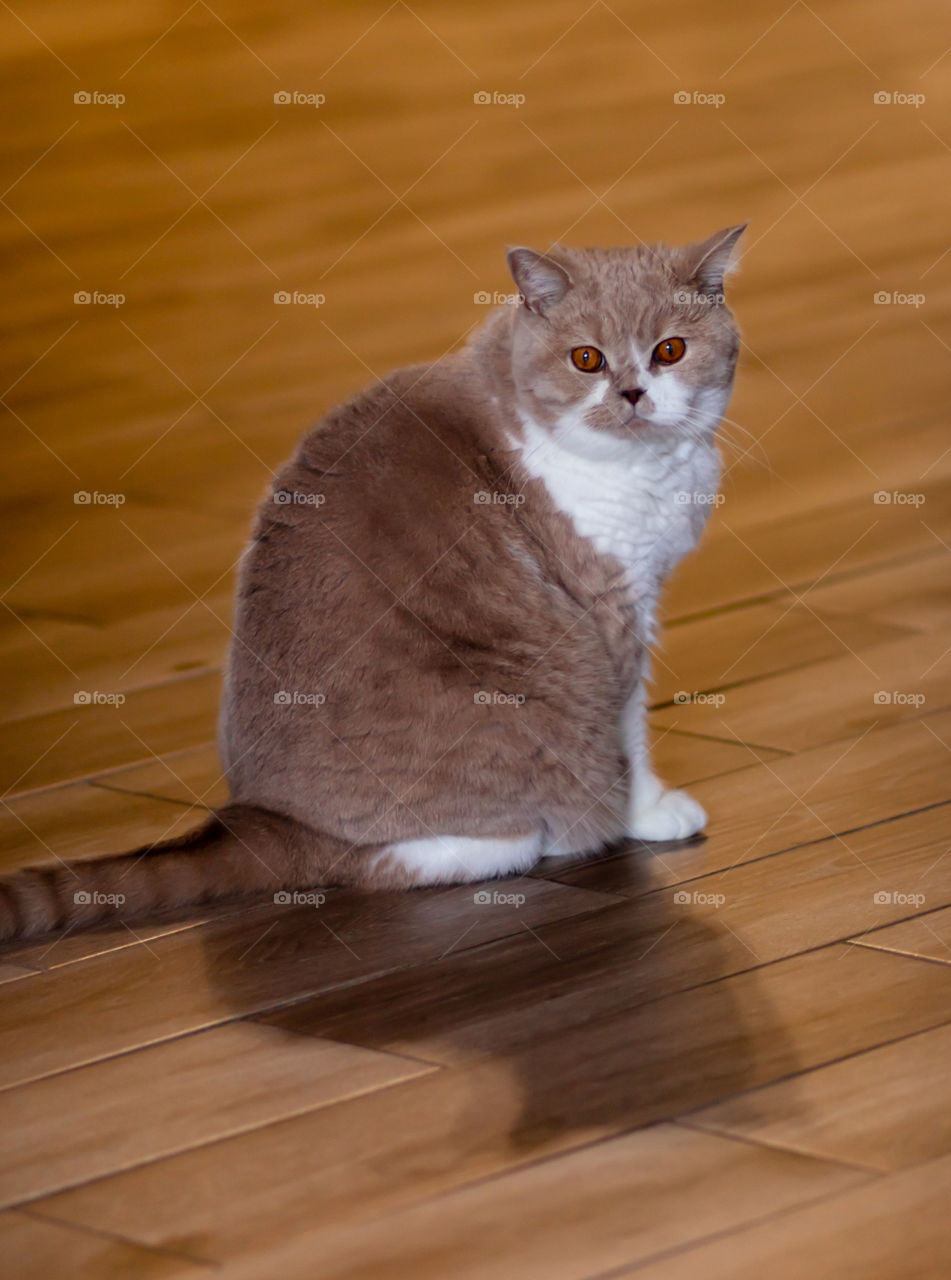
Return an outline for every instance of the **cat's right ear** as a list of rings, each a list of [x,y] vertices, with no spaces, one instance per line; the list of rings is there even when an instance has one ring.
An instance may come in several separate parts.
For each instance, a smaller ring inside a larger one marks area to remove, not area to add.
[[[556,262],[546,255],[526,247],[513,247],[507,251],[507,262],[514,281],[527,309],[543,316],[546,311],[561,301],[571,286],[571,280],[567,272]]]

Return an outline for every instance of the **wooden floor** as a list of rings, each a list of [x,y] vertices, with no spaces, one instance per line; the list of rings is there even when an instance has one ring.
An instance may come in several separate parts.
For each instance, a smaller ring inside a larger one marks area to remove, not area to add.
[[[114,851],[185,828],[226,793],[212,741],[234,573],[255,500],[307,425],[374,375],[451,349],[487,312],[478,294],[508,293],[503,246],[690,240],[749,217],[746,255],[732,297],[746,337],[725,445],[724,497],[701,548],[671,583],[652,712],[658,760],[668,780],[690,787],[711,814],[707,840],[684,847],[632,848],[584,866],[552,861],[506,889],[522,902],[479,904],[471,887],[361,900],[331,890],[320,908],[259,906],[155,926],[53,938],[0,956],[0,1253],[5,1277],[414,1277],[897,1279],[951,1275],[951,657],[951,437],[951,260],[946,199],[951,173],[951,35],[938,0],[648,4],[227,1],[73,5],[15,0],[0,11],[6,135],[2,158],[4,472],[0,867]]]

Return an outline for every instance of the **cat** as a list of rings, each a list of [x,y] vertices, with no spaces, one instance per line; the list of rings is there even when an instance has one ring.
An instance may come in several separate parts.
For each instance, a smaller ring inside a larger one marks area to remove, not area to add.
[[[740,338],[722,289],[743,225],[691,245],[579,250],[512,248],[507,256],[518,299],[492,312],[465,348],[434,363],[397,370],[331,412],[300,444],[260,506],[240,569],[233,633],[221,705],[219,740],[231,800],[188,836],[104,859],[18,872],[0,885],[0,937],[21,936],[240,895],[273,894],[325,885],[392,890],[522,874],[542,857],[590,854],[622,839],[677,841],[701,832],[707,816],[686,791],[666,789],[651,770],[646,732],[645,687],[659,591],[669,572],[699,539],[720,478],[715,433],[731,393]]]

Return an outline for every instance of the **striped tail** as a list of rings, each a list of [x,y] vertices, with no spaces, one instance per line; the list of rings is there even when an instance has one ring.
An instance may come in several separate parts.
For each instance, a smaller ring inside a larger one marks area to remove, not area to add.
[[[322,884],[334,868],[332,882],[341,883],[340,873],[348,864],[346,845],[281,815],[249,805],[229,804],[212,814],[202,826],[183,836],[119,855],[45,868],[25,869],[0,880],[0,939],[29,937],[67,928],[81,928],[115,920],[132,920],[176,908],[195,906],[226,898],[270,894],[283,889],[300,889]]]

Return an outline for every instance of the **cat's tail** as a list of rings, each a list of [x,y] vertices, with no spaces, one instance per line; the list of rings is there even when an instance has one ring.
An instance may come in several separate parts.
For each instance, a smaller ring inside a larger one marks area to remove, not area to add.
[[[284,816],[251,805],[229,804],[212,814],[203,825],[183,836],[140,848],[129,853],[46,868],[24,869],[0,880],[0,940],[37,935],[60,929],[87,927],[114,919],[131,920],[169,909],[210,903],[216,899],[269,894],[327,883],[346,883],[347,845]]]

